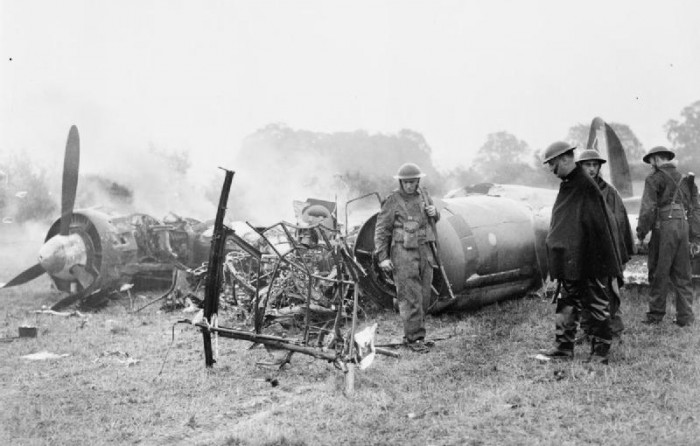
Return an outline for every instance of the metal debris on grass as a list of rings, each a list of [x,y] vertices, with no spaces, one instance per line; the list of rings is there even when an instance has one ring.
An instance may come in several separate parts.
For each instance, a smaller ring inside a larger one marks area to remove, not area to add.
[[[57,354],[46,351],[42,351],[35,353],[22,356],[21,355],[21,359],[33,361],[47,360],[58,359],[70,356],[69,354]]]
[[[268,349],[287,351],[279,364],[280,368],[289,363],[294,353],[300,353],[328,361],[346,374],[346,395],[352,394],[355,367],[367,368],[376,354],[397,355],[374,346],[375,325],[361,332],[357,329],[359,306],[359,280],[367,274],[353,256],[341,231],[325,225],[326,219],[305,225],[294,225],[283,221],[266,228],[252,227],[259,238],[255,241],[246,240],[224,225],[224,221],[233,172],[226,171],[213,231],[209,262],[192,275],[192,289],[188,296],[194,301],[202,292],[203,319],[196,321],[182,320],[199,328],[203,336],[206,367],[212,367],[218,354],[218,337],[244,340],[263,345]],[[233,242],[237,248],[224,255],[226,242]],[[268,334],[279,327],[284,333]]]

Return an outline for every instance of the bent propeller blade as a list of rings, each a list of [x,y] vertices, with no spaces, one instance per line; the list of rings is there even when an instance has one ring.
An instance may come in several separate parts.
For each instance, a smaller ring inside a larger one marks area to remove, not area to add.
[[[613,185],[619,192],[622,197],[630,197],[633,195],[631,174],[627,158],[621,142],[617,135],[610,125],[606,123],[605,127],[608,144],[608,161],[610,165],[611,179]]]
[[[62,201],[60,231],[60,235],[68,235],[76,195],[78,178],[80,154],[78,129],[74,124],[70,129],[66,146],[64,160],[62,190]]]
[[[45,271],[41,264],[35,264],[35,265],[22,272],[0,288],[7,288],[23,284],[32,280],[42,275]]]

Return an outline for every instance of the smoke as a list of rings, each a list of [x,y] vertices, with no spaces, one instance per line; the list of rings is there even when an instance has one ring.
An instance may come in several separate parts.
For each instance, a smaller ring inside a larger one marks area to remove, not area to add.
[[[0,283],[8,282],[11,278],[38,262],[38,252],[44,241],[48,226],[41,222],[29,221],[21,224],[13,223],[4,223],[0,222]]]
[[[271,124],[251,134],[227,163],[223,158],[219,164],[229,166],[236,171],[230,194],[228,220],[248,221],[257,226],[267,226],[282,220],[295,221],[293,202],[314,198],[338,203],[338,220],[343,223],[345,219],[345,202],[372,192],[379,192],[382,198],[398,186],[393,176],[400,165],[408,161],[417,163],[429,175],[423,182],[435,196],[445,192],[446,178],[435,169],[431,157],[431,149],[421,134],[405,129],[396,134],[369,134],[363,131],[323,133],[292,129],[282,124]],[[152,145],[144,148],[127,147],[122,150],[85,151],[81,166],[75,208],[96,208],[121,214],[140,212],[161,219],[170,212],[207,221],[215,216],[224,175],[212,174],[207,184],[202,184],[192,177],[190,152]],[[37,161],[31,161],[32,169],[46,168],[47,177],[38,177],[45,198],[51,204],[50,209],[45,208],[41,219],[46,225],[60,216],[61,169],[51,169]],[[379,200],[373,195],[350,205],[348,218],[351,225],[360,223],[379,208]],[[15,179],[6,174],[3,178],[10,183]]]
[[[129,156],[122,155],[117,161],[113,161],[108,170],[104,169],[97,173],[81,176],[78,187],[77,207],[97,207],[123,214],[138,212],[148,214],[156,218],[161,219],[171,212],[181,216],[196,218],[202,220],[213,218],[216,208],[206,197],[204,186],[195,183],[190,176],[191,161],[188,152],[180,151],[168,151],[151,145],[148,149]]]
[[[442,178],[432,163],[430,148],[420,134],[405,130],[396,135],[371,134],[361,131],[352,132],[320,133],[292,129],[283,124],[271,124],[246,138],[233,163],[236,173],[231,191],[228,215],[237,220],[250,220],[254,225],[267,226],[282,220],[293,221],[294,217],[293,201],[314,198],[338,203],[338,218],[342,224],[345,217],[345,203],[349,200],[373,192],[379,192],[383,198],[398,185],[393,177],[401,164],[409,161],[417,163],[428,174],[427,185],[434,185],[438,192],[442,191]],[[349,210],[349,223],[353,225],[351,217],[359,215],[359,219],[365,219],[379,208],[379,201],[373,196],[352,204]]]

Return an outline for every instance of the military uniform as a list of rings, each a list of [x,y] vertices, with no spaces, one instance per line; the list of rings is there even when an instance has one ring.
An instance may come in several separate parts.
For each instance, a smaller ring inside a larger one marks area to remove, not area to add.
[[[598,186],[604,199],[614,218],[617,230],[618,251],[622,265],[626,264],[634,253],[634,239],[627,212],[621,197],[615,188],[598,175],[594,180]],[[619,335],[624,329],[624,324],[622,319],[620,292],[621,278],[611,277],[606,288],[609,294],[610,306],[611,328],[613,335]],[[587,312],[582,313],[581,328],[587,333],[591,317]]]
[[[657,169],[646,178],[639,216],[637,235],[641,239],[651,230],[652,236],[649,244],[648,265],[650,286],[651,284],[649,311],[646,318],[650,322],[660,322],[666,314],[666,298],[670,288],[674,289],[676,296],[676,321],[680,326],[694,323],[694,316],[692,307],[693,297],[689,248],[689,234],[685,211],[689,206],[690,193],[685,182],[681,182],[682,177],[673,163],[667,162],[659,165]]]
[[[556,351],[573,353],[574,341],[581,310],[586,309],[590,314],[591,354],[603,358],[607,358],[612,338],[610,321],[608,284],[611,278],[619,277],[622,273],[620,256],[618,250],[617,229],[615,221],[597,185],[580,166],[576,166],[562,181],[552,212],[549,232],[546,240],[548,264],[551,277],[559,281],[562,293],[557,303],[556,314]]]
[[[394,268],[394,281],[396,285],[398,305],[404,325],[404,335],[407,342],[414,342],[425,338],[425,316],[430,303],[433,269],[436,264],[428,242],[434,242],[436,237],[431,228],[425,210],[426,204],[418,193],[408,195],[401,190],[396,190],[386,198],[378,215],[375,230],[375,252],[378,262],[391,258]],[[434,219],[439,220],[439,212]]]

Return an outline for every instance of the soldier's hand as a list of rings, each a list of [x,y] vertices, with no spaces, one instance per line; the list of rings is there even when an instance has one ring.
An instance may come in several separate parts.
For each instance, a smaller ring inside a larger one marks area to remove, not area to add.
[[[387,259],[382,261],[379,263],[379,268],[386,272],[391,272],[393,269],[393,265],[391,259]]]
[[[431,217],[435,217],[437,214],[437,208],[433,205],[429,205],[425,207],[426,214]]]

